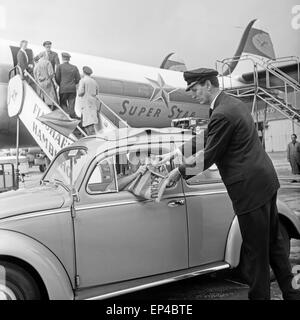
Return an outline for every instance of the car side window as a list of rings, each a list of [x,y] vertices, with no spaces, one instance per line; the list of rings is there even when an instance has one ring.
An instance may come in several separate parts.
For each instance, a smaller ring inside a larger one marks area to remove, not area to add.
[[[120,191],[128,191],[129,186],[138,178],[140,170],[148,165],[154,165],[156,157],[160,154],[167,153],[162,150],[152,148],[151,149],[144,148],[137,150],[133,150],[118,154],[116,157],[116,166],[118,189]],[[170,164],[160,167],[156,172],[166,176],[171,170]]]
[[[107,193],[116,192],[118,191],[116,181],[116,175],[115,171],[114,158],[108,158],[104,160],[97,164],[92,173],[87,184],[87,191],[92,194]]]
[[[220,183],[221,181],[221,177],[218,169],[215,164],[211,167],[205,171],[200,173],[197,175],[191,178],[186,181],[188,185],[195,185],[213,183]]]
[[[211,183],[219,183],[222,181],[221,178],[219,171],[216,165],[212,165],[210,168],[205,171],[200,172],[200,168],[198,174],[187,180],[185,182],[189,185],[199,185]],[[182,148],[183,144],[182,142],[178,142],[175,144],[177,149],[178,148]],[[173,166],[176,167],[179,165],[177,160],[177,163],[174,159],[173,162]],[[186,144],[191,140],[188,140],[188,141],[184,143],[186,148],[191,146]],[[188,153],[191,154],[191,153],[192,152]]]

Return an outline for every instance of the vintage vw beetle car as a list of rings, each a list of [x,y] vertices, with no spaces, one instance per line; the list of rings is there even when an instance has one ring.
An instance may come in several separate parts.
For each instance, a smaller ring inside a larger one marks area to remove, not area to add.
[[[236,268],[239,264],[242,241],[238,224],[225,188],[216,169],[209,170],[187,181],[181,180],[176,184],[168,187],[160,203],[141,199],[127,191],[119,191],[117,179],[128,170],[127,159],[129,153],[151,149],[151,153],[162,154],[190,139],[191,133],[176,127],[162,130],[148,129],[122,129],[107,137],[87,137],[62,150],[56,157],[42,178],[41,185],[35,188],[10,192],[0,195],[0,299],[95,299],[106,298],[194,276],[229,268]],[[291,237],[300,238],[300,221],[299,216],[278,200],[281,223],[288,242]]]

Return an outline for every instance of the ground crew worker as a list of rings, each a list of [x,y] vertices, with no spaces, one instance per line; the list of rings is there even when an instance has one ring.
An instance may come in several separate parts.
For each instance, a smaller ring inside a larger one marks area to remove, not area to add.
[[[291,136],[291,140],[293,140],[288,144],[287,151],[287,159],[289,162],[291,166],[292,172],[292,174],[296,175],[300,175],[300,144],[297,140],[297,136],[298,135],[294,134]]]

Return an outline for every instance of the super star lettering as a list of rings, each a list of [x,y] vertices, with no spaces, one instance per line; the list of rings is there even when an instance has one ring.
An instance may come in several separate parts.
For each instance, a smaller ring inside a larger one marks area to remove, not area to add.
[[[124,100],[122,104],[122,110],[118,112],[120,116],[129,115],[127,116],[134,117],[132,116],[151,118],[160,118],[162,114],[164,111],[160,108],[155,109],[151,107],[142,106],[136,105],[131,105],[130,101],[128,100]],[[196,113],[194,112],[180,109],[177,105],[173,105],[170,110],[170,112],[167,116],[168,119],[174,119],[192,117],[196,117]]]
[[[115,303],[112,307],[108,307],[106,311],[106,314],[109,315],[133,315],[135,319],[139,314],[141,310],[141,307],[125,307],[117,306]]]

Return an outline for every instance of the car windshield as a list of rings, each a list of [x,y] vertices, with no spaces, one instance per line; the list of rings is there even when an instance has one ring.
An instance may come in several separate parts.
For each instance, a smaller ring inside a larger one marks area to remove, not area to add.
[[[63,184],[65,186],[70,187],[74,186],[83,167],[86,163],[87,159],[87,154],[86,150],[82,149],[72,149],[64,152],[59,155],[52,164],[49,170],[45,176],[43,180],[44,182],[59,183]]]

